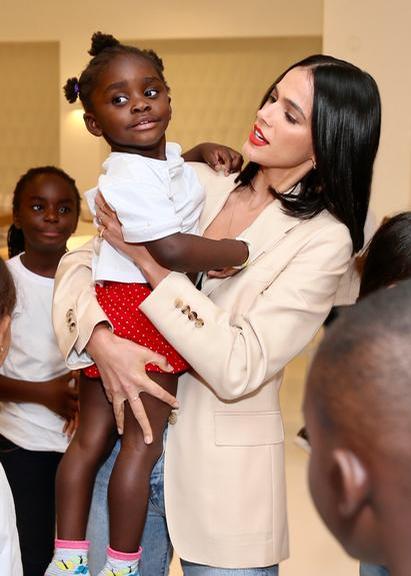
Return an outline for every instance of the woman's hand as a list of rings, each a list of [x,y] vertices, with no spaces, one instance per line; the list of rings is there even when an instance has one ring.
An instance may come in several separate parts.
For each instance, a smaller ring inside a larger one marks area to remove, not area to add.
[[[178,405],[176,398],[167,392],[160,386],[148,377],[145,368],[146,364],[151,363],[155,364],[163,370],[170,371],[171,367],[164,357],[150,350],[125,339],[117,337],[104,325],[98,325],[94,330],[86,349],[89,352],[99,369],[107,397],[113,405],[113,409],[119,433],[122,434],[124,423],[124,401],[128,401],[135,417],[141,426],[146,444],[150,444],[152,440],[152,430],[139,394],[144,391],[177,409]]]
[[[241,169],[243,162],[243,158],[241,154],[232,148],[218,144],[209,142],[205,142],[194,147],[183,154],[185,161],[197,161],[206,163],[216,171],[224,170],[224,174],[227,176],[231,173],[237,172]]]
[[[112,210],[105,200],[101,192],[98,192],[95,201],[97,221],[100,222],[99,230],[100,236],[116,249],[126,254],[138,266],[153,289],[171,272],[157,263],[147,250],[144,245],[125,242],[123,238],[120,221],[118,219],[116,212]]]

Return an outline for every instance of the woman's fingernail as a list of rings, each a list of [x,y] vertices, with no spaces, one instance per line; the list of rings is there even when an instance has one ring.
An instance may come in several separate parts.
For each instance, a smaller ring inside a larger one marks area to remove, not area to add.
[[[145,444],[151,444],[152,442],[152,437],[147,435],[147,436],[144,437],[144,440]]]
[[[172,408],[179,408],[179,403],[177,400],[176,402],[172,404]]]

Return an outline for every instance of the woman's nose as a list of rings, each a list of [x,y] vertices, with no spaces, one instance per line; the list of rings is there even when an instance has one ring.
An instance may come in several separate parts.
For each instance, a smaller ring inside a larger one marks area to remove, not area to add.
[[[272,125],[273,121],[273,116],[272,103],[271,105],[266,103],[264,106],[257,111],[257,119],[264,123],[265,125],[270,126]]]

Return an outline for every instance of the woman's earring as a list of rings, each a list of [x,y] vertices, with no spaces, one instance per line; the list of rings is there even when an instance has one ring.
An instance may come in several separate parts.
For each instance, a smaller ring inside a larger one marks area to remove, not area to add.
[[[314,158],[310,159],[312,160],[312,167],[314,171],[317,167],[317,166],[316,162]]]

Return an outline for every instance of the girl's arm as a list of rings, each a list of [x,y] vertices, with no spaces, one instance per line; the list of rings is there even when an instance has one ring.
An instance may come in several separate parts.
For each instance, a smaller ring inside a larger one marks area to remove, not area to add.
[[[68,421],[73,419],[78,409],[78,390],[76,384],[76,375],[71,372],[69,372],[61,376],[44,382],[37,382],[15,379],[0,375],[0,401],[23,402],[42,404]]]
[[[249,257],[248,247],[245,242],[231,239],[213,240],[199,236],[181,233],[176,233],[169,236],[153,241],[145,243],[146,248],[160,265],[173,271],[186,272],[195,272],[212,270],[237,266],[244,267]]]

